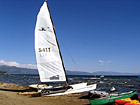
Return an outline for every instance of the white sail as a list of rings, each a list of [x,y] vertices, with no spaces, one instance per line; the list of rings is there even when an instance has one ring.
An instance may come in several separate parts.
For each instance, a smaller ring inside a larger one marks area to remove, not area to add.
[[[36,24],[35,33],[35,48],[37,64],[38,69],[40,77],[41,82],[47,82],[62,81],[66,81],[66,77],[65,72],[63,65],[63,63],[60,55],[59,46],[58,46],[56,37],[53,26],[50,15],[47,5],[47,2],[44,2],[43,6],[42,6],[38,15]]]

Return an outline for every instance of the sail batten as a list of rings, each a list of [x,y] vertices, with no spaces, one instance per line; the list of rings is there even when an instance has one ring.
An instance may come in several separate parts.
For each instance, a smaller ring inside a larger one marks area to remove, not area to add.
[[[41,82],[47,82],[62,81],[66,81],[66,76],[64,67],[60,51],[56,36],[56,35],[51,18],[47,4],[47,2],[44,2],[43,6],[42,6],[38,15],[37,18],[36,26],[35,31],[35,47],[36,57],[37,65],[40,77]]]

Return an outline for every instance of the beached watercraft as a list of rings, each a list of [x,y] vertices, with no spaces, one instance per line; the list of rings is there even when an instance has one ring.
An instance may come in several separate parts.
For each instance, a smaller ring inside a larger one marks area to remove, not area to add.
[[[34,84],[29,86],[32,88],[37,89],[37,90],[46,94],[50,96],[55,95],[60,95],[73,93],[77,93],[84,92],[96,89],[96,84],[87,85],[87,83],[81,83],[70,85],[69,86],[68,80],[66,74],[64,65],[60,50],[55,31],[52,20],[47,3],[47,1],[45,1],[39,12],[37,19],[35,31],[35,48],[38,71],[39,71],[40,81],[45,84],[38,85],[40,84]],[[64,82],[63,86],[55,86],[49,85],[47,84],[54,83],[58,83],[60,82]]]
[[[115,101],[115,105],[140,105],[140,103],[139,96],[137,95],[132,96],[134,97],[122,99],[116,100]]]
[[[103,95],[103,93],[100,98],[98,94],[98,99],[97,97],[97,93],[95,96],[95,93],[90,92],[89,95],[90,98],[89,99],[91,105],[103,105],[113,103],[115,102],[115,100],[123,99],[132,97],[133,95],[137,94],[137,91],[132,91],[124,93],[119,94],[121,93],[116,94],[112,94],[111,96],[111,94],[107,96],[107,94]]]

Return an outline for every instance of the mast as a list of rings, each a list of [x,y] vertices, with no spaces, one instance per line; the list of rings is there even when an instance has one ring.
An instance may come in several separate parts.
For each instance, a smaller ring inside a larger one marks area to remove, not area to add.
[[[46,2],[49,13],[51,21],[53,26],[53,30],[55,35],[55,37],[58,47],[60,56],[62,63],[62,64],[64,71],[66,79],[66,83],[68,86],[68,79],[66,75],[66,72],[63,60],[60,49],[59,44],[57,38],[56,33],[53,22],[50,12],[47,2],[47,0],[44,1]]]

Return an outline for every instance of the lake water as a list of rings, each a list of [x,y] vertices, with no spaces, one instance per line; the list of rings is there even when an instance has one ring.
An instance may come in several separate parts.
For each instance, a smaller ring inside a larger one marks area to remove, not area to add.
[[[73,75],[69,75],[68,78],[70,84],[80,82],[88,82],[89,84],[93,83],[97,83],[97,90],[101,90],[108,91],[111,87],[115,87],[118,92],[124,92],[133,90],[137,90],[139,95],[140,91],[140,76],[105,76],[102,78],[99,77],[101,76],[87,76]],[[23,74],[25,75],[21,74],[0,74],[0,82],[12,83],[24,85],[27,85],[39,83],[40,85],[39,75],[31,75]]]

